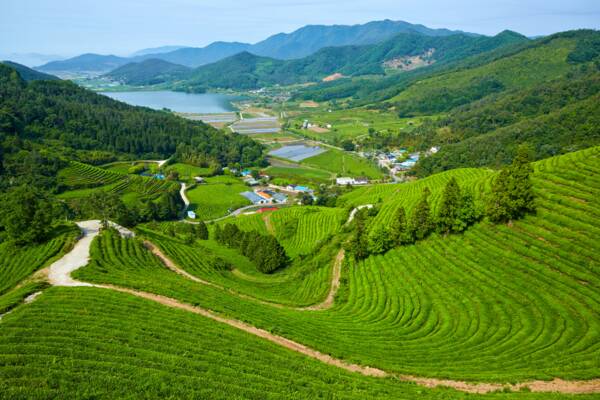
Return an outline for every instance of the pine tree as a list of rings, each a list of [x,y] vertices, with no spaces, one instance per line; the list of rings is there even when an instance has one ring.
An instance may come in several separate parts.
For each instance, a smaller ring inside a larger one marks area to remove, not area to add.
[[[382,225],[377,225],[371,232],[368,237],[368,247],[369,253],[374,254],[382,254],[388,251],[392,247],[393,243],[391,239],[389,231]]]
[[[404,207],[400,206],[396,211],[391,225],[390,232],[390,237],[392,241],[394,246],[400,246],[410,242],[408,233],[408,229],[406,217],[406,213]]]
[[[437,223],[438,229],[441,233],[446,234],[455,231],[455,227],[462,225],[461,221],[457,221],[460,215],[461,201],[461,190],[455,177],[452,177],[445,186],[437,218]]]
[[[486,212],[491,221],[497,223],[505,222],[523,217],[527,213],[535,211],[534,196],[532,185],[530,179],[532,168],[529,162],[529,151],[527,147],[521,146],[518,151],[517,154],[510,167],[502,169],[492,185],[492,193],[488,200]]]
[[[479,220],[481,216],[479,210],[476,208],[473,197],[471,193],[467,192],[462,196],[458,218],[455,221],[453,228],[453,232],[463,232],[468,227],[473,224]]]
[[[411,220],[411,231],[415,240],[420,240],[425,238],[431,233],[433,226],[431,218],[431,213],[428,198],[430,194],[430,190],[426,187],[423,191],[421,198],[414,211],[413,212]]]
[[[207,228],[206,224],[202,221],[200,221],[196,226],[196,236],[201,240],[208,240],[209,236],[208,228]]]

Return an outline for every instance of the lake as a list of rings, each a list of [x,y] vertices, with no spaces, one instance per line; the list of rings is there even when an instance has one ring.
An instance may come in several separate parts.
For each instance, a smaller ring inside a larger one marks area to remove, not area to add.
[[[102,92],[102,94],[112,98],[132,105],[143,106],[159,110],[167,108],[175,112],[190,113],[219,113],[235,111],[230,101],[240,100],[239,97],[229,95],[212,93],[196,94],[168,91],[133,91],[131,92]]]

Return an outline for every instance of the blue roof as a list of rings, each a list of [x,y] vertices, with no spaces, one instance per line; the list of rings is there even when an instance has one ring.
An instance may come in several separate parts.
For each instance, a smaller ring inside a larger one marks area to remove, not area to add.
[[[253,192],[242,192],[240,194],[255,204],[260,203],[260,202],[266,200],[264,199]]]
[[[247,169],[246,169],[242,171],[241,174],[243,176],[247,176],[251,174],[251,171]]]
[[[297,191],[300,191],[305,192],[311,190],[307,187],[305,186],[296,186],[293,188]]]

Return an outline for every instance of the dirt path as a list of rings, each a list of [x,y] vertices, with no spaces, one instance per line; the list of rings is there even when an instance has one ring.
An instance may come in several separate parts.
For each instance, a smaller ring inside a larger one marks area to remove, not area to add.
[[[210,310],[184,303],[172,298],[137,290],[110,285],[98,285],[74,280],[70,275],[75,270],[86,265],[89,259],[91,242],[98,235],[100,226],[99,221],[85,221],[77,224],[82,230],[82,237],[70,252],[50,266],[48,280],[55,286],[84,286],[101,288],[120,292],[156,302],[162,305],[191,312],[238,329],[319,361],[348,371],[368,376],[381,378],[386,377],[394,377],[401,380],[427,387],[447,386],[460,391],[472,393],[485,393],[505,389],[517,391],[526,387],[535,392],[556,392],[573,394],[594,393],[600,393],[600,379],[584,381],[565,381],[557,378],[551,381],[533,381],[516,384],[481,383],[471,383],[463,381],[426,378],[407,375],[392,374],[376,368],[349,363],[283,337],[238,320],[224,317]],[[155,247],[149,249],[162,259],[168,267],[178,273],[200,282],[210,284],[188,274],[180,269],[166,257],[160,257],[161,252]],[[337,281],[336,288],[339,284],[339,269],[336,265],[341,265],[343,258],[343,251],[339,252],[336,259],[332,281]],[[327,303],[331,295],[331,302],[336,291],[332,287],[330,294],[323,304]]]
[[[341,269],[345,255],[344,249],[341,249],[336,256],[332,270],[332,276],[330,288],[329,292],[325,300],[321,303],[312,306],[301,308],[295,308],[299,310],[318,311],[328,309],[333,306],[335,296],[339,288],[340,283]]]
[[[270,214],[264,214],[262,218],[265,224],[266,229],[269,234],[274,235],[275,235],[275,229],[272,223],[270,218]]]

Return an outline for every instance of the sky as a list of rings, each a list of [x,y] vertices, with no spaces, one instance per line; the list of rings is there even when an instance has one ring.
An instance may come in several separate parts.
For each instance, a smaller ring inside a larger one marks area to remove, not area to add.
[[[0,0],[0,55],[15,53],[39,53],[66,57],[88,52],[107,54],[126,55],[140,49],[166,45],[183,45],[201,47],[215,41],[237,41],[254,43],[278,32],[289,32],[309,24],[354,24],[383,19],[402,20],[435,28],[447,28],[492,35],[506,29],[514,30],[529,36],[543,35],[576,28],[589,28],[600,29],[600,0],[507,0],[497,1],[475,0],[292,0],[217,0]]]

